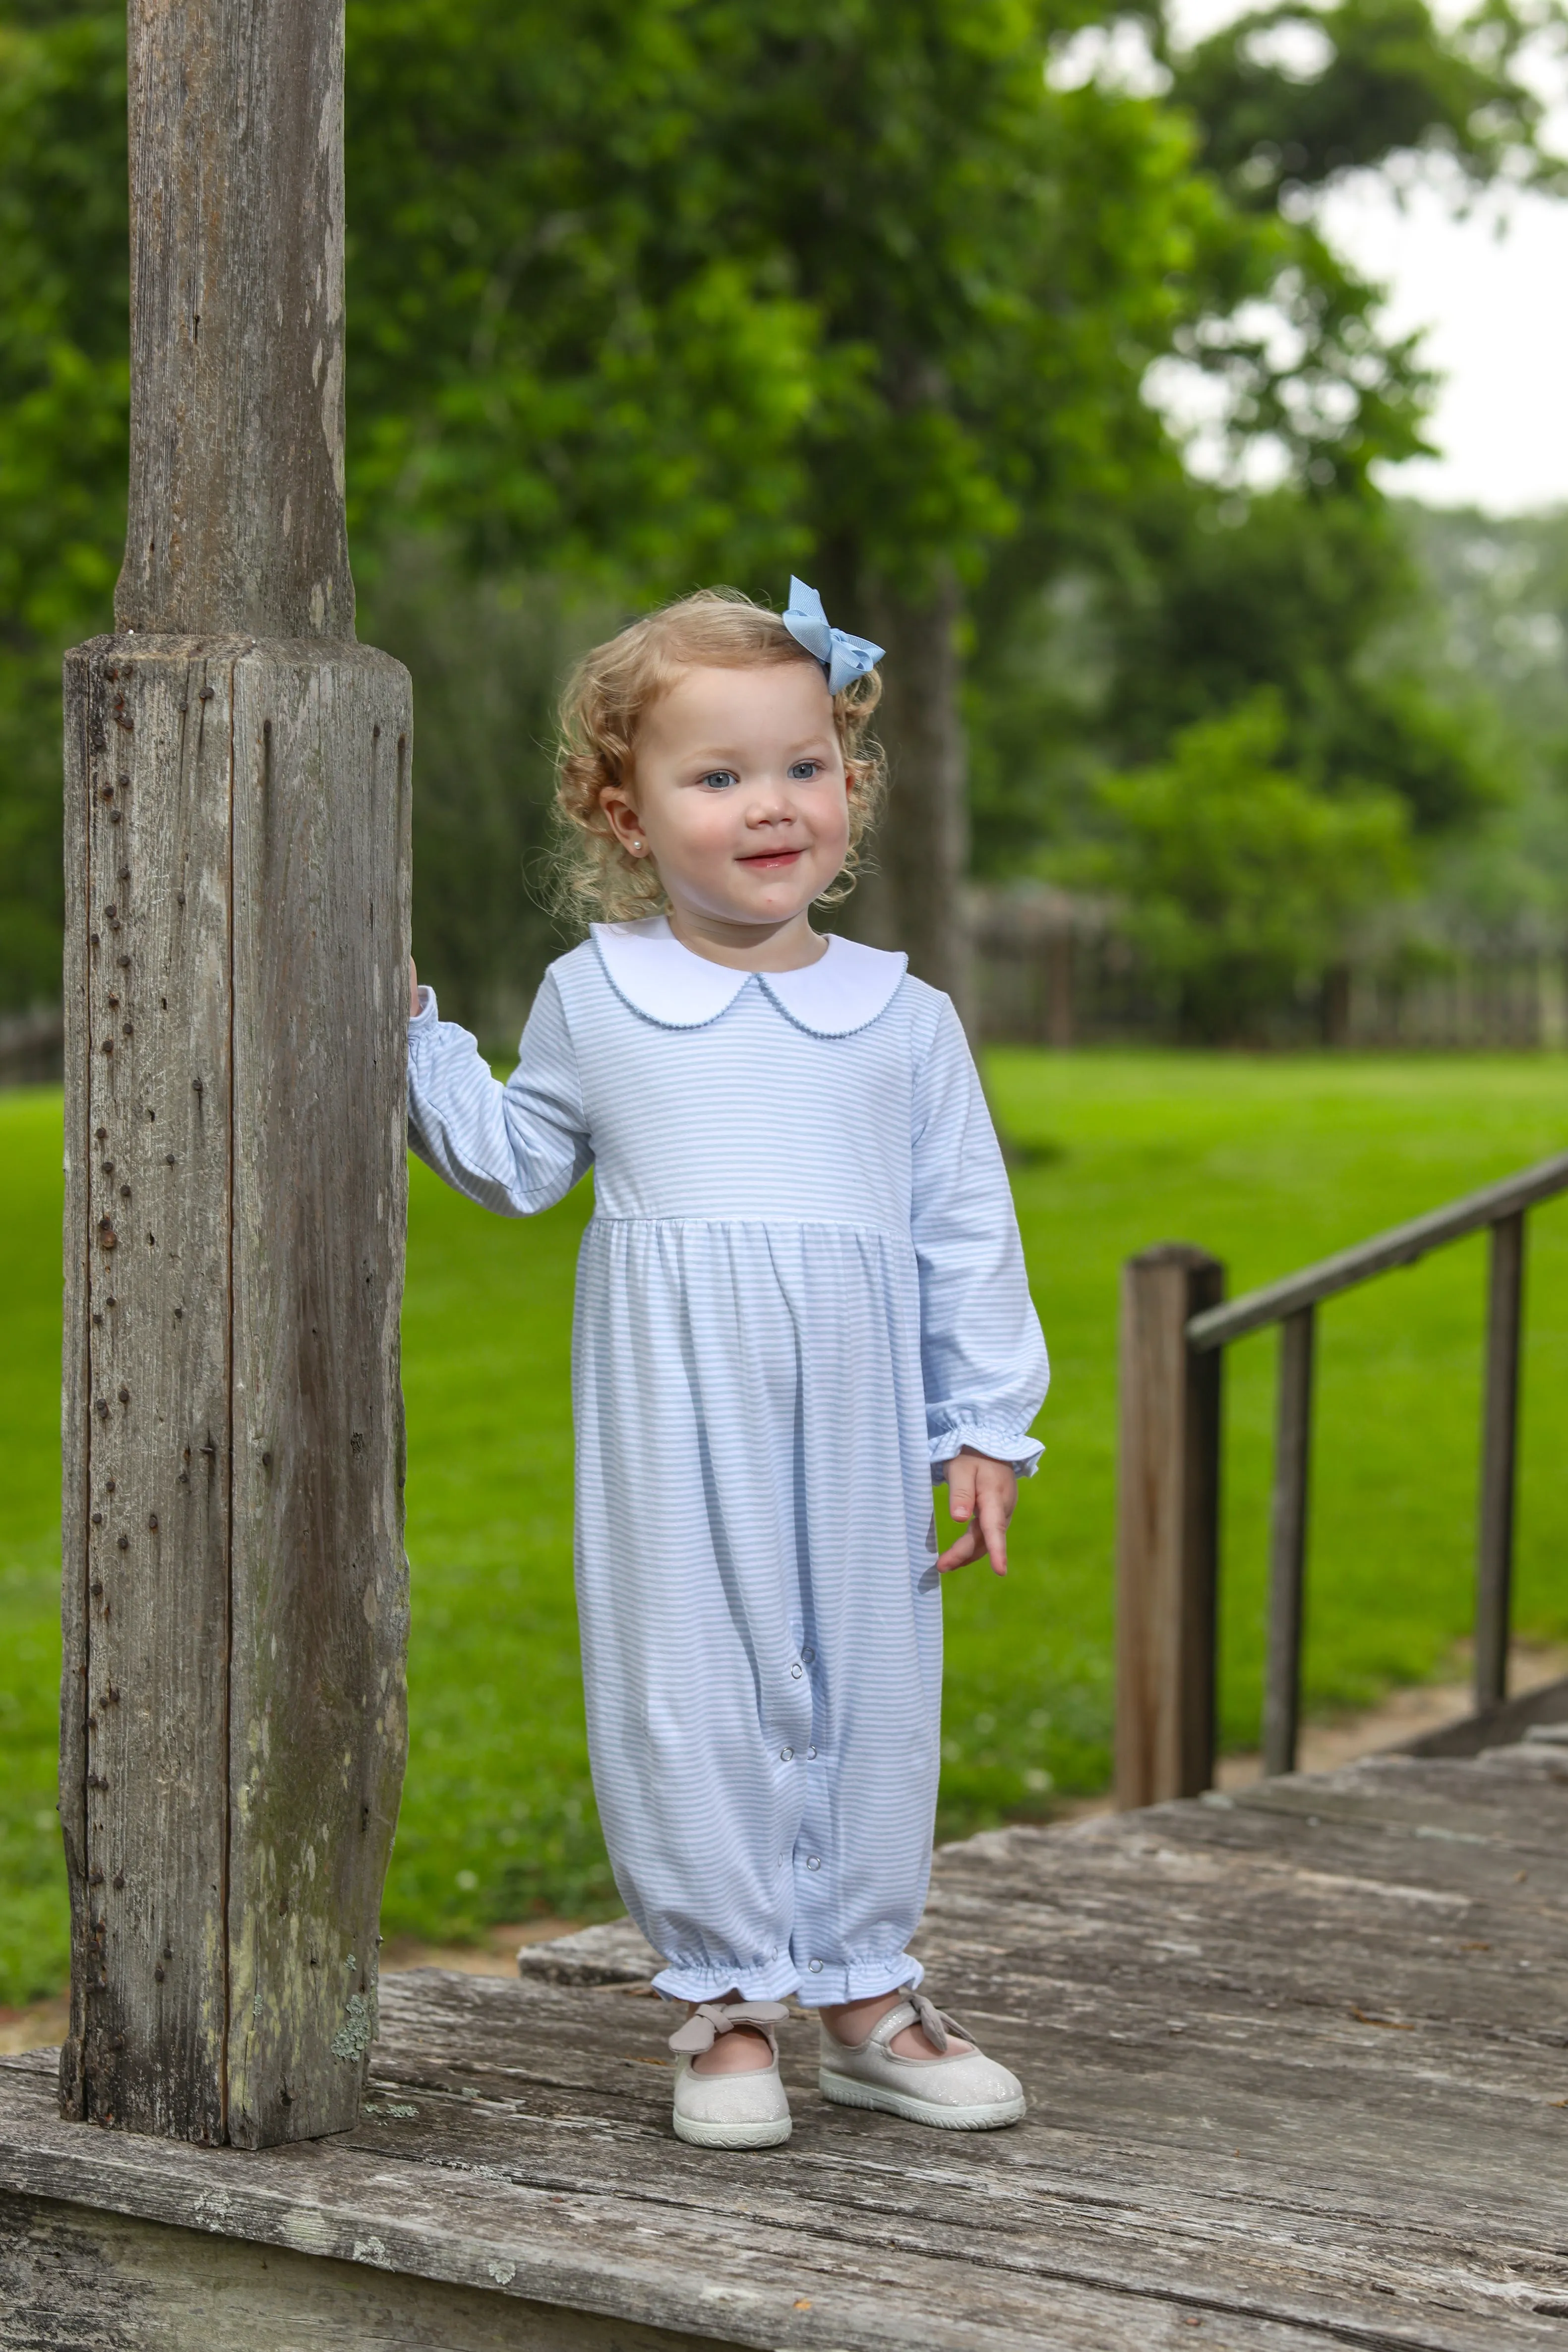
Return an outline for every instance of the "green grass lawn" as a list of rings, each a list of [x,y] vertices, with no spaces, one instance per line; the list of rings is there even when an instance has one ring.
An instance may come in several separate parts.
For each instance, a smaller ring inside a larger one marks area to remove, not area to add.
[[[1226,1258],[1234,1292],[1554,1150],[1568,1138],[1568,1064],[1550,1058],[1293,1059],[1003,1051],[991,1058],[994,1099],[1022,1152],[1016,1186],[1031,1273],[1056,1365],[1042,1475],[1023,1495],[1007,1583],[972,1570],[950,1581],[943,1833],[1049,1809],[1053,1793],[1101,1785],[1109,1764],[1115,1304],[1120,1259],[1153,1239],[1199,1241]],[[404,1354],[410,1444],[408,1547],[414,1568],[411,1759],[387,1905],[387,1928],[454,1938],[540,1906],[582,1916],[613,1904],[586,1771],[570,1578],[569,1311],[584,1194],[530,1224],[489,1220],[415,1169]],[[1332,1707],[1443,1669],[1469,1621],[1485,1244],[1476,1239],[1328,1307],[1322,1315],[1307,1659],[1309,1702]],[[65,1974],[64,1905],[53,1804],[58,1499],[58,1095],[36,1090],[0,1097],[0,1179],[9,1208],[9,1276],[0,1296],[0,1402],[6,1439],[0,1503],[0,2003],[53,1989]],[[1518,1606],[1521,1631],[1568,1636],[1568,1486],[1562,1476],[1568,1394],[1568,1201],[1531,1217]],[[1256,1739],[1275,1343],[1264,1334],[1228,1357],[1223,1711],[1227,1745]]]

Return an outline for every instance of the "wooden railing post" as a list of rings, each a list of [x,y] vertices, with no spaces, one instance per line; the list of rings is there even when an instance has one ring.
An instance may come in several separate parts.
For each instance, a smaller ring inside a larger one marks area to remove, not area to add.
[[[1223,1298],[1225,1276],[1221,1262],[1191,1244],[1167,1244],[1145,1250],[1123,1265],[1120,1343],[1120,1447],[1117,1535],[1116,1802],[1121,1810],[1197,1793],[1210,1783],[1215,1744],[1215,1609],[1218,1550],[1221,1349],[1198,1353],[1187,1341],[1187,1320]]]
[[[1481,1470],[1479,1519],[1477,1599],[1474,1659],[1474,1696],[1478,1712],[1506,1698],[1511,1590],[1520,1356],[1524,1255],[1524,1211],[1500,1219],[1491,1226]]]
[[[1302,1604],[1310,1483],[1315,1308],[1307,1305],[1281,1323],[1276,1450],[1272,1506],[1268,1633],[1262,1738],[1264,1769],[1268,1776],[1295,1770],[1300,1706]]]

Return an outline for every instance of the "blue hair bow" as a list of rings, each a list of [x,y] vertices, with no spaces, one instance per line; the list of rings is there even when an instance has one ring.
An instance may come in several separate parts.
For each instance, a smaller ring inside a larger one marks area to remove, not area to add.
[[[856,678],[869,672],[884,656],[884,647],[829,625],[817,591],[791,575],[789,604],[782,617],[792,635],[821,663],[826,674],[829,693],[835,696]]]

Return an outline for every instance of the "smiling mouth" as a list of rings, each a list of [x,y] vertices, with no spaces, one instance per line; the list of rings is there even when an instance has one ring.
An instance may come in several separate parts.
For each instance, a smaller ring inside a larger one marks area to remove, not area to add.
[[[739,861],[756,866],[780,866],[792,864],[804,854],[803,848],[795,847],[752,854],[742,857]]]

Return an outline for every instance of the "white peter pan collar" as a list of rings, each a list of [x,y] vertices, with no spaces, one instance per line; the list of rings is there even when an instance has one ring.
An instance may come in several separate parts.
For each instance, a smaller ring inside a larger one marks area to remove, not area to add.
[[[813,965],[794,971],[753,974],[713,962],[692,952],[672,935],[667,918],[661,915],[637,921],[592,925],[593,940],[612,987],[634,1010],[661,1025],[684,1028],[704,1025],[724,1013],[753,976],[790,1020],[814,1034],[844,1036],[868,1025],[887,1008],[905,974],[907,956],[876,949],[830,934],[826,953]]]

